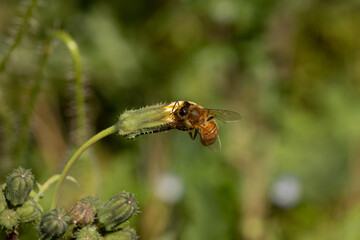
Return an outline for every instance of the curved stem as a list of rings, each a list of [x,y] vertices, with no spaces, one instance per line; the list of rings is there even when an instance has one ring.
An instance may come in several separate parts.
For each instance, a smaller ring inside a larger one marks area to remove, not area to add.
[[[52,202],[51,209],[55,208],[56,207],[59,196],[60,190],[63,183],[71,168],[76,161],[86,149],[99,140],[109,135],[117,132],[118,130],[118,124],[116,124],[102,131],[95,135],[82,145],[75,153],[68,162],[62,172],[60,176],[60,178],[56,186],[54,197]]]
[[[69,34],[61,30],[53,31],[53,36],[59,38],[65,45],[68,49],[70,53],[73,63],[75,74],[74,78],[75,84],[75,91],[76,113],[76,139],[75,143],[78,145],[85,140],[86,134],[86,119],[85,102],[84,83],[82,75],[82,67],[80,53],[77,43],[74,40]]]

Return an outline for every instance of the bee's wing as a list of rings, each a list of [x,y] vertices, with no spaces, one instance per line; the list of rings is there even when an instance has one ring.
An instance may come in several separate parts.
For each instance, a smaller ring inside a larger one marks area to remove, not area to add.
[[[241,119],[241,115],[236,112],[228,110],[214,109],[208,109],[210,114],[212,114],[215,118],[220,120],[224,122],[228,122],[237,121]]]
[[[207,146],[209,149],[215,152],[220,152],[221,150],[221,142],[219,136],[217,136],[217,140],[212,144]]]

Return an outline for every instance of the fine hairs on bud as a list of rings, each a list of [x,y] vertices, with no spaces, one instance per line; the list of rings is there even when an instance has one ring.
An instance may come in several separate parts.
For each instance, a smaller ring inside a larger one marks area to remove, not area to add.
[[[6,178],[5,195],[6,199],[14,206],[16,206],[24,203],[27,199],[33,187],[34,181],[34,177],[31,171],[31,170],[26,169],[28,170],[21,168],[23,167],[20,167],[16,169]]]
[[[19,218],[16,212],[17,211],[15,211],[11,209],[6,209],[1,212],[0,213],[0,226],[4,228],[9,231],[15,229],[19,222]]]
[[[108,240],[117,240],[121,239],[132,240],[137,240],[138,238],[135,229],[127,227],[123,229],[122,229],[119,231],[106,235],[105,239]]]
[[[116,195],[110,199],[101,207],[98,212],[98,220],[101,226],[107,231],[112,231],[117,229],[119,225],[126,221],[130,218],[136,213],[138,208],[138,204],[133,194],[126,192],[121,192]]]
[[[76,225],[79,226],[85,226],[90,224],[94,222],[96,213],[97,213],[97,209],[99,204],[99,200],[97,198],[89,196],[89,197],[82,198],[82,199],[76,202],[70,211],[71,222]]]
[[[69,226],[70,222],[70,217],[64,209],[60,208],[56,208],[44,214],[39,226],[39,235],[41,240],[45,240],[55,238],[62,237],[60,236],[64,235]]]
[[[101,237],[97,230],[95,226],[87,226],[78,230],[75,235],[76,235],[76,240],[100,240],[101,238]]]

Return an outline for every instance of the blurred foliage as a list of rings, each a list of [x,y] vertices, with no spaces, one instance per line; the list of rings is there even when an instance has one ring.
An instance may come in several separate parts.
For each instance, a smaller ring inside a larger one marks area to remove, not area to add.
[[[28,131],[27,151],[23,159],[15,160],[13,150],[16,145],[22,117],[40,65],[40,59],[47,37],[53,30],[62,29],[72,36],[80,48],[85,78],[88,131],[89,136],[115,123],[121,111],[157,103],[178,100],[191,100],[205,107],[229,109],[239,112],[243,118],[239,123],[219,124],[223,150],[217,154],[192,141],[184,132],[177,131],[140,137],[131,143],[117,136],[111,136],[96,144],[70,174],[79,180],[80,187],[69,183],[61,193],[64,207],[87,194],[98,194],[103,200],[122,190],[133,192],[140,204],[141,213],[135,219],[138,233],[143,240],[158,239],[164,240],[179,239],[359,239],[360,199],[360,48],[358,41],[360,37],[360,4],[358,0],[254,1],[237,0],[127,1],[69,1],[49,0],[38,2],[29,26],[20,43],[11,55],[5,70],[0,73],[0,175],[5,176],[21,162],[25,168],[31,168],[41,183],[50,176],[60,172],[74,149],[74,86],[71,80],[74,74],[70,56],[63,45],[55,41],[45,69],[44,82],[36,102]],[[30,1],[24,0],[0,1],[0,61],[13,42]],[[159,183],[165,173],[172,173],[183,189],[183,194],[170,202],[158,195]],[[284,182],[283,175],[292,176],[298,187]],[[43,200],[44,205],[49,205],[52,197],[50,192]],[[274,199],[285,199],[292,204],[284,205]],[[86,164],[86,158],[91,158],[91,164]],[[275,186],[286,186],[277,191]]]

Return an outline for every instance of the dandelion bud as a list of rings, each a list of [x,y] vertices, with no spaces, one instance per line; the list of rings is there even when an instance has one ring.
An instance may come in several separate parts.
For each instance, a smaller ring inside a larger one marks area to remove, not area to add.
[[[20,167],[16,169],[7,177],[5,189],[5,195],[8,201],[14,206],[16,206],[24,203],[27,199],[33,187],[34,179],[34,177],[31,171],[31,170],[24,169]]]
[[[135,197],[130,193],[125,192],[121,192],[110,199],[99,209],[98,214],[98,219],[100,224],[108,231],[114,230],[122,223],[128,220],[132,216],[136,213],[137,209],[137,203]]]
[[[58,208],[50,211],[45,214],[42,219],[40,224],[39,231],[40,239],[45,240],[51,239],[55,239],[60,237],[65,233],[69,226],[70,221],[70,217],[64,209],[60,209]]]
[[[80,226],[84,226],[89,224],[93,222],[94,221],[96,212],[99,204],[99,200],[97,198],[89,196],[78,201],[75,204],[72,208],[70,212],[71,222],[76,225]]]
[[[18,224],[19,220],[17,213],[13,210],[9,209],[6,209],[1,212],[0,213],[0,226],[8,230],[13,230],[16,226]]]
[[[76,234],[76,240],[100,240],[101,238],[100,234],[97,232],[96,227],[92,226],[90,227],[84,227],[79,230]]]
[[[137,238],[136,231],[134,229],[130,228],[126,228],[119,231],[109,234],[105,236],[104,240],[136,240]]]
[[[0,212],[7,208],[7,203],[5,197],[3,193],[4,192],[0,190]]]
[[[17,208],[16,211],[18,215],[20,220],[22,223],[26,223],[34,221],[39,220],[41,215],[41,211],[39,205],[32,199],[27,200],[22,206]]]

